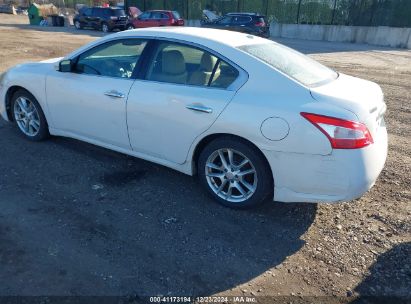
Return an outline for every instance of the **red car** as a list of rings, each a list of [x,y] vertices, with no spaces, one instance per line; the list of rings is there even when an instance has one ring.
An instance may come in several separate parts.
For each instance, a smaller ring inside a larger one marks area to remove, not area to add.
[[[153,10],[144,12],[136,18],[130,20],[129,24],[127,25],[127,29],[142,28],[148,27],[171,26],[184,26],[184,21],[180,15],[177,11],[157,10]]]

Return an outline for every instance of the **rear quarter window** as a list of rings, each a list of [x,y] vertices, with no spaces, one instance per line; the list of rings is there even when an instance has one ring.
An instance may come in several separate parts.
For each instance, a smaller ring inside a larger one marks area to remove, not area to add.
[[[339,76],[337,73],[331,69],[325,66],[303,54],[277,43],[269,42],[269,43],[240,46],[239,49],[264,62],[281,72],[303,84],[310,87],[313,86],[317,86],[335,79]]]

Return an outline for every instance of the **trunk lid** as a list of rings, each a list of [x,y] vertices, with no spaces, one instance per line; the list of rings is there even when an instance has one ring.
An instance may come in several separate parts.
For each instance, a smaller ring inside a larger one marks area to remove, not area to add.
[[[373,136],[377,133],[379,127],[384,125],[384,121],[383,116],[386,110],[383,93],[379,85],[370,81],[365,80],[343,74],[340,74],[337,79],[319,87],[315,87],[310,89],[313,98],[321,102],[330,103],[354,113],[358,118],[359,122],[365,123]]]

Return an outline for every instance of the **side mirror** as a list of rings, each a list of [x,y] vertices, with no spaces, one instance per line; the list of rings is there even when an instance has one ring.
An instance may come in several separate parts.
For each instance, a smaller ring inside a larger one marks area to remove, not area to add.
[[[67,59],[69,60],[64,60],[60,61],[59,66],[59,67],[58,71],[63,72],[70,72],[72,71],[73,63],[71,59]]]

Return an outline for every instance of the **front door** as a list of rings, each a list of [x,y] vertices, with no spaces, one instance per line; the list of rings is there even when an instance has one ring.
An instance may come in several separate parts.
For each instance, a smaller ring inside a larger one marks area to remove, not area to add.
[[[87,139],[123,148],[130,149],[126,120],[126,106],[129,91],[134,81],[133,76],[140,57],[147,42],[137,39],[129,39],[127,40],[116,40],[102,44],[84,52],[74,60],[72,72],[66,73],[54,71],[47,76],[47,101],[51,115],[53,128]]]

